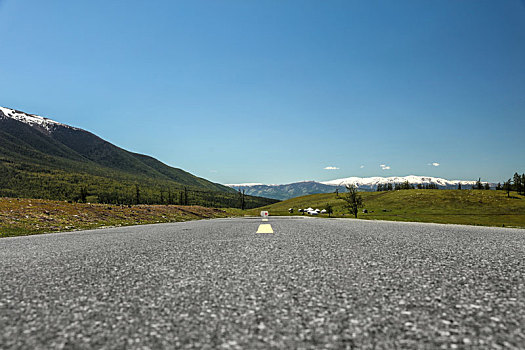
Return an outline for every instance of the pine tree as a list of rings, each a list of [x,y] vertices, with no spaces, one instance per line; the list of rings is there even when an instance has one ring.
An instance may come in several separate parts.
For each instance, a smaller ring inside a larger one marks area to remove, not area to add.
[[[508,181],[504,182],[503,186],[503,190],[507,192],[507,196],[510,197],[511,185],[511,179],[508,179]]]
[[[243,188],[242,193],[240,188],[239,187],[239,196],[240,206],[241,210],[245,210],[246,203],[245,202],[245,191]]]
[[[80,191],[79,197],[79,201],[83,203],[86,203],[87,199],[88,191],[87,193],[87,188],[85,186],[81,186]]]
[[[138,184],[135,184],[135,203],[138,204],[140,203],[140,188]]]
[[[477,189],[479,190],[483,189],[482,183],[481,182],[481,178],[479,178],[476,182],[476,183],[473,187],[473,189]]]
[[[521,179],[518,174],[517,171],[513,176],[513,189],[520,193],[520,185]]]

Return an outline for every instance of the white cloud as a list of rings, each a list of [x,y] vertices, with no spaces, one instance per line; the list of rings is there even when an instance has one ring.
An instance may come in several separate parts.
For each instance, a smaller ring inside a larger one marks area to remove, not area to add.
[[[366,166],[362,165],[360,167],[361,169],[365,167]]]
[[[379,166],[383,169],[381,170],[390,170],[391,168],[392,167],[385,165],[387,164],[382,164]]]
[[[440,166],[440,163],[434,162],[432,163],[428,163],[427,165],[435,166],[436,167]]]
[[[328,166],[323,169],[325,170],[339,170],[339,168],[337,167],[332,166]]]

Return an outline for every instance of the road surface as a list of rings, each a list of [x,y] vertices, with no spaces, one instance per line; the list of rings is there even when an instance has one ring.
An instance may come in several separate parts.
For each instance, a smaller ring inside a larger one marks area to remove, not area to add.
[[[347,349],[525,348],[525,230],[448,225],[312,218],[271,218],[266,222],[253,218],[208,220],[0,239],[0,349],[102,348],[289,349]],[[261,224],[270,225],[273,233],[256,233]]]

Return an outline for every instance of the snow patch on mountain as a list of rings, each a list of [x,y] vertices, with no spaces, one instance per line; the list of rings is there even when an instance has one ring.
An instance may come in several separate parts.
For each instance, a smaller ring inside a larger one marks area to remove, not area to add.
[[[49,132],[56,126],[60,126],[76,130],[80,130],[65,124],[60,123],[45,117],[30,114],[16,110],[4,107],[0,107],[0,112],[2,112],[5,116],[24,123],[29,125],[33,127],[37,126],[46,130]]]

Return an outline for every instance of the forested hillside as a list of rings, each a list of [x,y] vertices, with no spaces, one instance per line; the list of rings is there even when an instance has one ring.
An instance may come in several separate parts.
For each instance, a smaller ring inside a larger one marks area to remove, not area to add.
[[[171,167],[151,157],[127,151],[108,142],[87,131],[52,121],[48,119],[5,108],[0,108],[0,196],[11,197],[41,198],[72,201],[129,204],[177,204],[188,205],[195,204],[213,207],[241,207],[241,196],[235,190],[193,175],[180,169]],[[276,202],[275,200],[245,195],[244,202],[246,207],[251,208]]]

